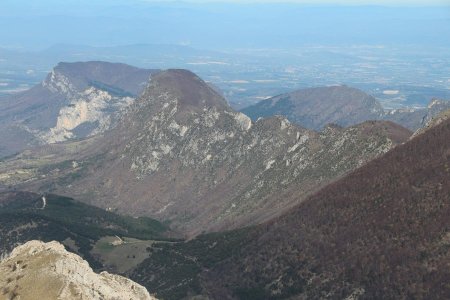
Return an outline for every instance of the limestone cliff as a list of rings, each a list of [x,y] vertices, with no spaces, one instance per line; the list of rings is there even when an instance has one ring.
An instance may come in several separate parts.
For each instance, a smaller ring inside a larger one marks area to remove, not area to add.
[[[129,106],[146,85],[150,76],[158,71],[137,68],[123,64],[100,62],[60,63],[51,71],[43,82],[26,91],[2,99],[0,106],[0,140],[4,141],[0,147],[0,157],[12,154],[34,146],[65,141],[77,138],[82,138],[105,132],[114,126],[124,109]]]

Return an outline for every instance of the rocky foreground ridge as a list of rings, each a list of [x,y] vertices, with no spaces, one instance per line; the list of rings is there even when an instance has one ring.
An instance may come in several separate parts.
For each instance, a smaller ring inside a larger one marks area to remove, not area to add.
[[[46,243],[34,240],[15,248],[9,256],[0,262],[0,299],[20,299],[24,300],[41,299],[107,299],[111,300],[134,299],[150,300],[155,298],[151,296],[145,288],[129,279],[121,276],[103,272],[99,274],[94,273],[87,262],[75,254],[67,252],[62,244],[55,242]]]

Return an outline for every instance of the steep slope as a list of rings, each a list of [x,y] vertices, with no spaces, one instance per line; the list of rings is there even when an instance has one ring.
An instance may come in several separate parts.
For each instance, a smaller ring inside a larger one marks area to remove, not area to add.
[[[179,299],[188,295],[202,295],[214,299],[439,299],[449,299],[450,291],[447,283],[450,278],[450,218],[450,118],[403,144],[322,189],[284,215],[259,226],[227,232],[203,235],[185,243],[169,244],[155,244],[150,252],[151,256],[135,269],[130,276],[164,299]],[[302,191],[298,190],[290,196],[302,198]]]
[[[450,278],[448,266],[450,262],[449,240],[450,229],[450,124],[449,119],[352,173],[348,176],[329,185],[284,216],[259,227],[255,232],[247,237],[250,242],[230,260],[211,271],[204,271],[205,287],[215,299],[263,297],[285,298],[294,295],[298,298],[331,298],[396,299],[400,298],[445,299],[450,298],[450,288],[445,284]]]
[[[99,274],[94,273],[88,263],[75,254],[67,252],[62,245],[57,242],[44,243],[40,241],[31,241],[14,249],[9,257],[0,262],[0,282],[2,299],[21,299],[25,300],[38,299],[144,299],[149,300],[154,299],[144,287],[124,277],[103,272]]]
[[[319,87],[300,90],[270,98],[242,110],[242,112],[246,114],[255,120],[261,117],[266,117],[276,115],[284,116],[292,122],[304,127],[318,130],[330,123],[335,123],[345,127],[369,120],[389,120],[415,131],[424,126],[430,119],[441,111],[445,110],[450,108],[450,101],[433,99],[426,108],[411,108],[388,110],[384,110],[378,100],[371,96],[357,89],[344,86],[334,86],[332,87]]]
[[[438,112],[433,116],[429,118],[425,119],[427,124],[415,132],[414,133],[411,137],[412,138],[423,133],[449,119],[450,119],[450,109],[446,109],[448,110],[443,110],[439,112]]]
[[[126,65],[102,62],[86,62],[84,63],[61,63],[56,66],[43,82],[27,91],[0,99],[0,138],[5,141],[0,149],[0,157],[12,154],[36,145],[63,141],[69,139],[80,138],[100,133],[114,126],[118,118],[118,114],[131,103],[136,96],[142,91],[149,77],[157,71],[141,69]]]
[[[153,76],[150,83],[141,96],[129,108],[116,128],[100,137],[74,143],[55,145],[24,153],[14,159],[5,161],[0,168],[0,182],[6,186],[13,185],[22,188],[61,193],[101,207],[111,207],[121,212],[155,217],[160,220],[169,220],[173,227],[190,234],[196,234],[205,231],[228,229],[261,222],[287,209],[302,200],[288,197],[293,189],[301,189],[305,197],[320,187],[407,140],[411,132],[390,122],[368,122],[344,129],[336,126],[328,126],[321,133],[298,127],[281,117],[262,119],[254,123],[244,114],[233,111],[224,99],[193,73],[183,70],[169,70]]]
[[[243,112],[255,120],[260,117],[265,117],[275,115],[280,115],[285,116],[291,121],[307,128],[319,130],[329,123],[335,123],[342,126],[354,125],[363,121],[379,119],[384,114],[384,110],[377,100],[361,91],[347,86],[332,86],[330,87],[319,87],[300,90],[274,97],[260,102],[243,110]]]

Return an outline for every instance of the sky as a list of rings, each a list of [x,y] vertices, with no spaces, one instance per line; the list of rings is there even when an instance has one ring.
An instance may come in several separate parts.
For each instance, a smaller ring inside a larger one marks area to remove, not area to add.
[[[28,49],[43,49],[59,44],[68,44],[98,46],[110,46],[136,44],[164,44],[187,45],[197,48],[216,50],[240,48],[285,48],[306,45],[404,44],[436,46],[450,46],[450,6],[431,6],[441,4],[448,4],[449,0],[429,0],[425,1],[413,0],[379,0],[375,1],[369,0],[315,0],[313,5],[304,5],[312,0],[300,0],[290,3],[286,1],[254,0],[227,1],[221,0],[190,0],[198,3],[190,3],[184,1],[121,0],[0,0],[0,47],[16,47]],[[370,4],[377,4],[377,6],[366,6]],[[418,7],[413,5],[427,5]]]
[[[273,3],[279,3],[283,2],[288,3],[323,5],[329,4],[338,5],[372,5],[395,6],[426,6],[435,5],[450,6],[450,0],[382,0],[313,0],[283,0],[279,1],[275,0],[184,0],[184,2],[205,3]],[[136,0],[143,2],[174,2],[170,0],[168,1],[154,0]]]

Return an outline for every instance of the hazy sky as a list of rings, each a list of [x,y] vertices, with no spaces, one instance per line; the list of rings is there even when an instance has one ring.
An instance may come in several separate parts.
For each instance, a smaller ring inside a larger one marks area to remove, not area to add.
[[[46,48],[56,44],[69,44],[103,46],[135,44],[165,44],[188,45],[198,48],[216,49],[280,47],[295,47],[301,45],[313,45],[394,44],[403,45],[408,44],[433,46],[450,45],[450,0],[315,0],[283,0],[279,1],[267,0],[194,0],[176,1],[142,0],[0,0],[0,47]],[[448,4],[445,6],[434,6],[439,4]],[[416,7],[421,5],[429,7]]]
[[[283,0],[279,1],[275,0],[185,0],[180,2],[210,3],[212,2],[227,3],[227,2],[234,3],[288,3],[311,4],[327,4],[350,5],[376,5],[399,6],[404,6],[419,5],[423,6],[434,5],[439,5],[450,6],[450,0]],[[167,1],[155,0],[137,0],[135,1],[148,2],[175,2],[171,0]]]

